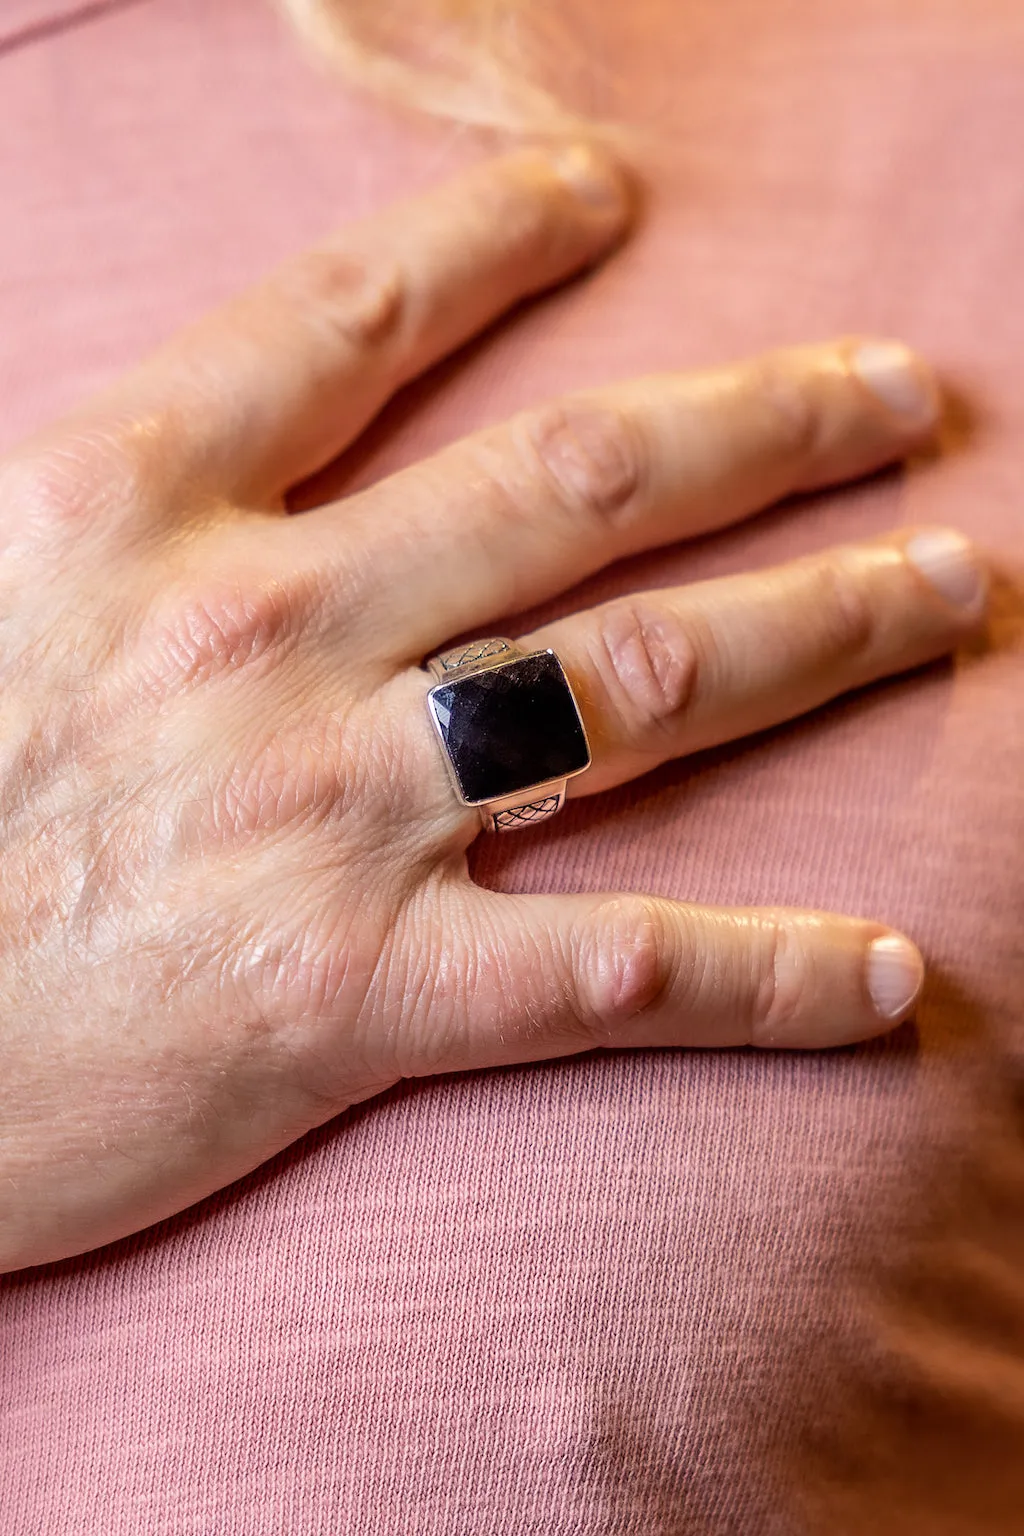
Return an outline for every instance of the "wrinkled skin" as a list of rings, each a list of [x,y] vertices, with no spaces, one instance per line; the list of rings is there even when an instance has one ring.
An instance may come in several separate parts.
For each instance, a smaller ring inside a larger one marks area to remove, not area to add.
[[[920,982],[920,956],[879,924],[817,913],[713,911],[635,895],[500,897],[470,884],[464,854],[480,822],[455,800],[425,709],[423,658],[456,634],[501,632],[500,616],[526,608],[619,556],[729,523],[789,493],[867,472],[917,447],[935,427],[939,398],[924,363],[895,348],[880,354],[897,389],[873,393],[857,338],[797,349],[699,375],[650,378],[539,407],[344,501],[286,515],[285,493],[351,443],[393,390],[517,301],[592,263],[625,233],[629,200],[620,172],[583,148],[512,156],[350,229],[175,340],[143,367],[0,464],[2,751],[0,967],[0,1268],[12,1269],[80,1252],[152,1223],[236,1178],[315,1125],[407,1076],[555,1057],[606,1045],[830,1045],[877,1033],[908,1013]],[[963,539],[908,532],[759,573],[617,600],[522,640],[556,647],[580,696],[596,759],[571,792],[598,792],[662,761],[795,715],[848,688],[948,651],[983,617],[984,575]]]

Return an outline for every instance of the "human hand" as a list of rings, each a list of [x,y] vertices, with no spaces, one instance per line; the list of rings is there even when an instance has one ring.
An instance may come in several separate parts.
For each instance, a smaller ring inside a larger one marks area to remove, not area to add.
[[[649,378],[564,399],[487,430],[347,500],[287,517],[283,495],[351,442],[394,390],[517,301],[591,263],[621,235],[627,217],[622,185],[601,158],[575,150],[560,162],[531,151],[480,168],[433,194],[366,220],[183,335],[112,390],[7,458],[0,468],[3,705],[0,882],[0,1269],[15,1269],[92,1248],[165,1217],[238,1177],[320,1122],[410,1076],[545,1059],[605,1046],[834,1046],[885,1030],[910,1010],[922,976],[918,952],[879,924],[818,913],[710,910],[637,895],[507,896],[473,887],[465,865],[478,817],[455,801],[427,714],[423,658],[460,632],[481,633],[620,556],[728,524],[785,495],[870,471],[921,443],[934,426],[938,397],[924,365],[893,349],[847,341],[783,352],[702,375]],[[596,760],[569,792],[600,791],[675,757],[794,716],[845,690],[944,653],[980,620],[985,578],[959,535],[906,532],[748,575],[626,597],[546,627],[523,642],[557,649],[582,701]]]

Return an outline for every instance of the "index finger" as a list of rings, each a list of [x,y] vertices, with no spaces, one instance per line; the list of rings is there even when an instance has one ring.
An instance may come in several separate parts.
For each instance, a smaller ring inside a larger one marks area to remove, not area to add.
[[[288,487],[316,471],[348,446],[397,388],[455,349],[521,299],[554,285],[595,261],[621,235],[629,216],[626,177],[606,154],[579,144],[555,152],[525,151],[485,163],[424,194],[410,198],[352,224],[319,247],[289,260],[270,277],[179,335],[105,395],[98,404],[172,430],[177,464],[212,492],[262,504],[277,499]]]

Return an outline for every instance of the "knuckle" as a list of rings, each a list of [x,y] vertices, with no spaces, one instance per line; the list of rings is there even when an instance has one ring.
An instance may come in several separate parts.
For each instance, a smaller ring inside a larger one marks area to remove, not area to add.
[[[654,903],[642,898],[615,898],[604,903],[594,912],[577,956],[578,982],[576,990],[575,1033],[592,1046],[613,1044],[616,1030],[650,1008],[658,1000],[668,984],[668,961],[662,921]]]
[[[698,649],[691,631],[678,615],[648,598],[614,602],[598,612],[591,653],[601,695],[624,745],[644,747],[654,738],[673,731],[697,690]]]
[[[803,610],[814,627],[815,648],[821,660],[827,664],[848,662],[862,655],[871,648],[876,628],[876,618],[868,588],[855,570],[840,557],[833,556],[817,562],[810,568],[810,581]]]
[[[399,263],[377,260],[349,249],[324,247],[307,253],[288,269],[283,281],[287,296],[308,312],[317,324],[329,329],[342,345],[359,351],[382,346],[393,338],[401,326],[406,306],[406,282]]]
[[[115,485],[123,476],[115,476],[115,461],[108,445],[97,443],[94,434],[66,434],[61,440],[42,449],[8,459],[0,473],[0,513],[15,538],[28,536],[30,543],[64,528],[78,532],[109,508]]]
[[[795,370],[792,363],[781,355],[764,358],[755,368],[753,378],[754,391],[768,414],[768,430],[779,454],[787,462],[800,464],[814,457],[817,451],[821,429],[821,416],[815,375],[803,370]]]
[[[797,933],[782,920],[766,915],[758,920],[751,949],[753,968],[750,1016],[750,1040],[755,1045],[769,1047],[787,1038],[801,1011],[808,989],[808,971]]]
[[[164,603],[143,626],[136,652],[136,670],[142,682],[154,693],[180,692],[245,669],[248,675],[269,670],[295,648],[311,616],[316,600],[311,584],[294,575],[287,578],[264,577],[245,581],[207,576],[199,587]]]
[[[589,520],[605,522],[627,514],[642,492],[645,475],[644,456],[638,425],[624,410],[595,403],[571,400],[556,403],[527,418],[526,437],[531,451],[561,503]]]
[[[0,469],[0,516],[13,537],[9,542],[24,532],[26,526],[50,526],[72,519],[72,509],[80,503],[80,487],[52,449],[30,455],[21,455],[6,460]]]
[[[74,538],[111,531],[123,542],[130,530],[146,530],[151,526],[153,509],[160,504],[162,487],[167,477],[165,438],[166,421],[114,407],[103,415],[67,426],[41,447],[25,449],[6,460],[0,472],[0,523],[7,535],[6,546],[24,547],[44,558],[63,549],[61,534]]]

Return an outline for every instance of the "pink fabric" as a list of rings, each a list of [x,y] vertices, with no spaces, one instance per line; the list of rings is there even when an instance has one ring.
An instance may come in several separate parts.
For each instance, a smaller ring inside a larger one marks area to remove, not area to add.
[[[568,811],[550,830],[477,845],[476,877],[506,889],[639,888],[718,902],[779,901],[864,912],[907,928],[923,943],[932,972],[917,1024],[872,1047],[820,1056],[627,1051],[405,1085],[340,1117],[226,1192],[159,1228],[94,1255],[7,1279],[0,1290],[0,1526],[6,1532],[248,1536],[713,1533],[1020,1531],[1024,1506],[1024,1177],[1020,1040],[1024,705],[1014,602],[1001,597],[992,650],[859,695],[797,725],[678,766]],[[1011,563],[1020,555],[1024,374],[1023,180],[1024,15],[1015,1],[787,0],[634,0],[629,7],[592,7],[587,25],[619,91],[603,103],[653,131],[651,211],[636,242],[588,283],[545,302],[390,411],[356,466],[364,479],[551,391],[644,370],[690,366],[782,342],[853,330],[900,334],[927,351],[974,404],[952,427],[944,461],[777,512],[728,536],[640,559],[589,584],[585,595],[730,571],[910,521],[961,525]],[[0,395],[3,438],[12,440],[119,371],[172,328],[339,219],[441,176],[472,153],[465,134],[402,127],[310,70],[266,11],[246,0],[146,0],[10,48],[0,59]]]
[[[87,20],[124,5],[133,0],[4,0],[0,21],[0,44],[10,48],[21,46],[26,37],[35,35],[50,27],[62,29],[75,22]]]

